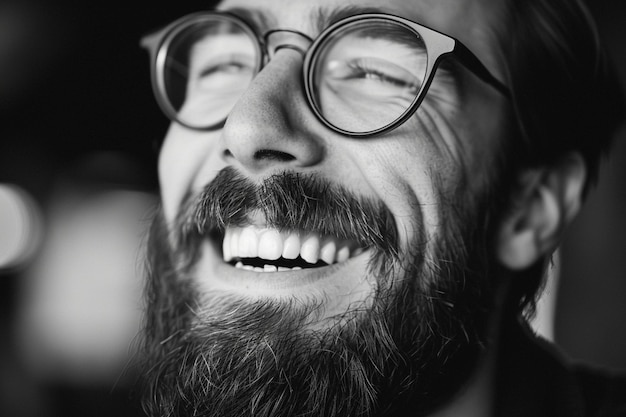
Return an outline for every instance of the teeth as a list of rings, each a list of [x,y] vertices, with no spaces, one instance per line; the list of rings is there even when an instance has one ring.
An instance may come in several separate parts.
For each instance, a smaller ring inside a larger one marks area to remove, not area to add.
[[[300,238],[298,234],[292,233],[287,236],[283,243],[283,251],[282,256],[287,259],[296,259],[300,252],[301,243]]]
[[[249,226],[241,228],[227,228],[223,242],[223,257],[226,262],[239,258],[259,258],[271,261],[275,261],[281,257],[292,260],[300,257],[308,263],[314,264],[321,260],[327,264],[343,262],[364,251],[353,242],[340,240],[331,236],[320,236],[314,233],[304,234],[296,231],[290,232],[280,232],[275,229],[260,228],[255,226]],[[290,268],[278,267],[268,263],[261,267],[253,267],[238,261],[235,267],[243,269],[260,272],[274,272],[286,270],[296,270],[301,268]]]
[[[269,265],[265,264],[263,268],[250,266],[251,265],[245,265],[240,261],[238,261],[235,266],[236,268],[250,271],[259,272],[277,272],[291,271],[300,270],[303,268],[299,267],[290,268],[286,267],[277,267],[274,265]]]
[[[320,257],[325,263],[330,264],[334,263],[335,259],[336,249],[336,243],[334,240],[327,238],[321,248]]]
[[[280,258],[283,251],[283,240],[280,234],[277,230],[269,229],[262,233],[261,237],[259,241],[259,247],[258,256],[263,259],[274,260]],[[247,228],[243,230],[250,230],[250,228]]]
[[[346,246],[344,246],[337,251],[337,262],[342,262],[346,261],[349,257],[350,255],[350,251],[348,247]]]
[[[227,229],[225,233],[225,236],[223,242],[222,241],[223,257],[225,259],[232,259],[232,253],[230,244],[232,237],[232,229]]]
[[[238,252],[240,257],[245,258],[250,258],[258,256],[258,240],[255,233],[254,229],[250,228],[244,228],[239,236]]]
[[[307,236],[302,244],[300,252],[300,256],[307,262],[313,264],[317,263],[319,258],[320,246],[320,241],[318,236],[312,234]]]
[[[230,248],[231,259],[237,255],[239,254],[239,248],[238,244],[239,240],[239,236],[241,232],[241,229],[233,229],[231,234],[230,235],[230,242],[227,242],[226,237],[225,237],[224,241],[223,246],[229,246]]]

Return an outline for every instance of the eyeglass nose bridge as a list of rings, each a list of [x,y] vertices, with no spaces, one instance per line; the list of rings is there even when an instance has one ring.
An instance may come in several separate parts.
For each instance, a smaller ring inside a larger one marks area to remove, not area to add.
[[[312,43],[313,43],[313,39],[304,33],[294,30],[288,29],[275,29],[266,32],[263,36],[266,52],[266,61],[270,61],[278,51],[282,49],[289,49],[294,50],[300,53],[304,56]]]

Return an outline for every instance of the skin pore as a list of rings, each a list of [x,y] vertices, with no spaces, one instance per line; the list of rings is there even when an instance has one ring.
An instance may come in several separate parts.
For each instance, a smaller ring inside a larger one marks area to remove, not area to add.
[[[155,254],[183,253],[188,241],[202,241],[183,256],[171,255],[174,264],[156,270],[176,288],[160,294],[172,304],[188,302],[187,310],[164,325],[163,334],[155,332],[160,341],[181,338],[174,349],[158,353],[170,359],[193,362],[179,367],[194,369],[205,360],[217,369],[226,362],[255,357],[251,346],[268,348],[278,364],[306,360],[286,350],[307,348],[306,343],[323,347],[314,356],[320,361],[333,345],[328,339],[345,339],[349,349],[364,334],[386,335],[397,344],[420,352],[414,356],[434,367],[422,373],[437,375],[437,362],[408,342],[450,355],[450,362],[472,360],[477,366],[460,367],[454,383],[445,391],[446,382],[433,377],[433,395],[416,382],[425,401],[420,412],[443,416],[456,414],[488,416],[491,412],[491,387],[495,345],[486,343],[496,328],[498,306],[489,304],[504,299],[505,282],[491,282],[492,300],[471,300],[486,279],[478,277],[466,288],[458,282],[472,279],[470,268],[487,261],[465,246],[473,230],[484,225],[483,199],[488,192],[494,158],[506,138],[508,110],[505,98],[463,69],[439,72],[418,112],[399,128],[380,137],[354,140],[330,131],[317,120],[306,102],[301,81],[302,54],[291,49],[281,49],[254,79],[230,113],[222,130],[194,131],[172,123],[160,154],[159,169],[163,203],[160,232],[169,239],[169,247]],[[400,15],[457,38],[470,48],[498,79],[505,80],[493,35],[499,10],[496,0],[391,0],[379,11]],[[314,38],[327,23],[321,17],[349,7],[378,8],[374,2],[346,1],[226,0],[219,5],[220,10],[244,9],[267,29],[294,29]],[[303,210],[297,222],[262,204],[280,204],[275,195],[289,186],[306,188],[312,202],[327,199],[343,203],[319,211],[329,218],[344,205],[361,208],[360,224],[387,218],[397,238],[389,251],[380,248],[359,229],[326,226],[321,215],[306,223],[311,211]],[[346,257],[335,256],[331,265],[263,272],[238,268],[230,258],[247,258],[241,254],[255,245],[255,254],[280,244],[284,248],[291,237],[298,237],[300,257],[313,265],[329,244],[349,250]],[[455,337],[466,331],[466,339],[439,345],[423,336],[428,328],[438,334],[439,317],[446,304],[457,310],[449,324]],[[492,322],[478,325],[487,304]],[[219,194],[230,208],[210,206]],[[252,367],[260,382],[273,376]],[[238,345],[246,336],[261,328],[253,341]],[[241,200],[228,200],[240,183]],[[233,381],[225,379],[207,383],[228,387]],[[294,338],[293,346],[284,342],[294,335],[287,330],[310,338]],[[289,405],[283,391],[273,400]],[[390,326],[389,335],[371,325]],[[236,203],[240,203],[245,215],[237,217]],[[189,332],[179,337],[177,325]],[[350,373],[359,367],[348,360]],[[449,284],[451,300],[444,300]],[[231,349],[240,356],[226,356]],[[421,372],[406,371],[413,378]],[[458,285],[467,291],[464,299]],[[382,340],[366,339],[374,345]],[[473,242],[479,249],[484,241]]]

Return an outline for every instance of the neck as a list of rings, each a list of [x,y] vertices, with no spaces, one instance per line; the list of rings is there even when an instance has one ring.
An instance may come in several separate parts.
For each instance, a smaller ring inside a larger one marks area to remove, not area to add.
[[[504,303],[510,290],[510,279],[503,278],[503,282],[496,294],[496,300],[501,300],[495,307],[490,326],[487,348],[479,360],[476,369],[464,387],[445,405],[428,417],[491,417],[495,415],[494,405],[495,400],[496,375],[500,344],[499,339],[503,323]]]
[[[495,346],[490,346],[481,359],[474,373],[468,382],[456,395],[452,400],[434,413],[428,417],[490,417],[494,415],[493,405],[494,401],[495,373],[497,356]]]

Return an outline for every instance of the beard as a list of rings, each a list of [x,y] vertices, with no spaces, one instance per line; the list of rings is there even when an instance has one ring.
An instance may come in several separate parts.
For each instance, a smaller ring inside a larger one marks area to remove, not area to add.
[[[440,195],[440,215],[446,225],[428,250],[420,214],[416,213],[415,227],[420,231],[403,252],[399,248],[397,234],[390,212],[381,204],[351,195],[348,191],[315,177],[286,173],[273,176],[260,185],[250,183],[230,168],[225,168],[199,196],[187,196],[173,230],[168,229],[161,215],[156,216],[150,235],[146,325],[142,343],[144,408],[149,415],[238,416],[395,416],[406,413],[423,416],[450,399],[469,378],[487,341],[487,317],[492,307],[493,289],[487,273],[490,262],[488,255],[487,215],[475,215],[485,208],[479,202],[468,205],[466,201],[446,201]],[[251,212],[262,213],[269,227],[312,231],[354,241],[373,250],[367,273],[376,278],[376,287],[366,305],[355,305],[324,328],[312,330],[309,326],[323,308],[323,304],[268,300],[253,301],[199,290],[192,274],[202,240],[219,238],[227,225],[244,225]]]

